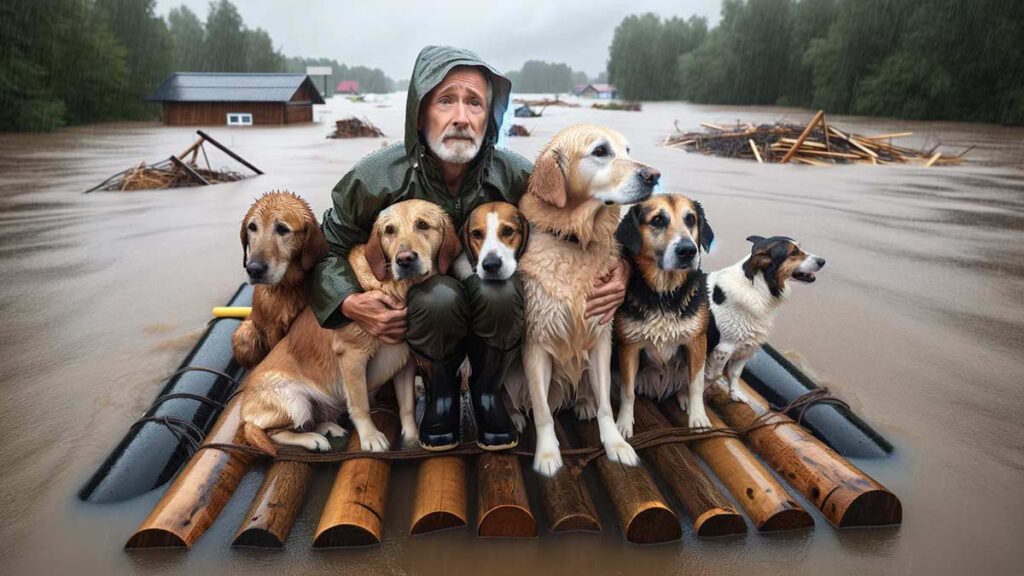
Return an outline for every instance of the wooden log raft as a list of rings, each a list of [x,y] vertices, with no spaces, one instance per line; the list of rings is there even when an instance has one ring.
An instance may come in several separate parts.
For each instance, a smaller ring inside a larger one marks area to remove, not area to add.
[[[126,543],[126,548],[177,547],[189,548],[212,524],[233,494],[254,458],[243,453],[209,449],[199,451],[175,480],[153,510]],[[226,406],[204,443],[224,443],[245,444],[241,416],[241,396],[236,396]]]
[[[313,547],[329,547],[366,546],[380,543],[383,531],[383,519],[391,467],[391,462],[370,458],[360,458],[342,462],[314,535]],[[373,421],[380,431],[385,434],[391,446],[396,446],[400,426],[397,414],[392,410],[379,410],[372,414]],[[348,451],[360,451],[360,443],[357,432],[352,432]]]
[[[677,516],[665,502],[654,482],[643,466],[632,467],[613,462],[603,455],[594,461],[601,481],[608,493],[620,522],[622,533],[629,542],[647,544],[668,542],[680,539],[682,535],[680,522]],[[596,421],[580,422],[577,428],[581,439],[587,446],[599,443],[600,437]]]
[[[426,459],[419,464],[416,493],[410,534],[415,535],[467,525],[466,459],[462,457],[441,456]]]
[[[601,526],[590,494],[582,481],[582,476],[576,473],[568,467],[564,467],[553,477],[538,476],[538,480],[542,505],[550,524],[550,529],[553,533],[576,531],[601,531]],[[560,446],[567,448],[571,446],[564,428],[557,417],[554,421],[555,432]]]
[[[690,444],[744,510],[758,531],[777,531],[798,529],[814,526],[813,517],[797,503],[789,493],[757,459],[754,455],[739,439],[726,437],[714,437],[704,440],[699,440]],[[686,426],[689,420],[674,401],[664,403],[663,408],[672,422],[679,426]],[[712,425],[716,427],[724,427],[725,423],[713,412],[708,412]]]
[[[707,537],[746,533],[746,523],[727,498],[706,474],[693,454],[684,444],[667,444],[650,448],[644,451],[644,458],[655,467],[676,496],[692,521],[697,535]],[[639,396],[636,400],[634,414],[638,432],[670,427],[669,421],[658,410],[652,401]]]
[[[234,546],[245,546],[282,548],[302,506],[314,473],[314,465],[302,462],[286,461],[276,461],[269,468],[261,486],[256,495],[233,540]]]
[[[806,498],[836,527],[872,526],[898,524],[902,518],[902,507],[899,499],[887,489],[820,441],[785,415],[777,414],[771,417],[774,424],[751,430],[745,440],[773,469]],[[741,387],[750,400],[749,404],[732,402],[727,392],[717,385],[709,388],[709,401],[730,427],[741,429],[769,410],[768,403],[742,380]]]
[[[532,538],[537,536],[536,522],[529,505],[521,468],[518,457],[508,454],[488,452],[480,455],[477,460],[478,490],[478,520],[477,535],[482,537],[499,538]]]

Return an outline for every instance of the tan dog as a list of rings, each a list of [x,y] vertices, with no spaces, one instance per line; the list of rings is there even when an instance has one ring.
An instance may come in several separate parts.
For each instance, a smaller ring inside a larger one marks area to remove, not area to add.
[[[264,430],[277,442],[305,447],[311,450],[329,450],[327,435],[342,435],[345,431],[334,422],[346,408],[359,435],[362,449],[368,451],[388,450],[388,439],[374,426],[369,413],[369,394],[393,376],[398,400],[404,443],[414,442],[418,435],[414,415],[414,389],[415,366],[406,344],[386,345],[353,322],[338,330],[327,330],[320,327],[311,309],[307,308],[300,315],[284,339],[250,374],[246,382],[242,410],[247,442],[270,451],[274,450]],[[409,200],[391,206],[380,213],[375,223],[368,243],[351,249],[348,260],[364,290],[380,290],[401,301],[405,300],[408,288],[436,274],[444,274],[461,249],[450,219],[440,207],[422,200]]]
[[[326,240],[308,203],[292,192],[267,192],[252,204],[242,222],[240,234],[243,251],[243,263],[251,284],[255,285],[250,316],[236,329],[232,339],[232,348],[236,359],[243,367],[250,368],[258,364],[285,335],[295,318],[309,304],[305,284],[306,275],[318,261],[327,256],[328,248]]]
[[[518,261],[528,245],[530,227],[516,206],[506,202],[490,202],[481,205],[474,209],[467,218],[462,231],[463,254],[456,262],[455,273],[458,278],[463,279],[475,273],[484,280],[504,281],[509,279],[516,270]]]
[[[619,259],[619,249],[614,234],[619,220],[620,205],[644,200],[650,195],[661,174],[652,168],[629,159],[628,147],[622,135],[605,128],[580,125],[563,130],[541,151],[519,208],[534,227],[528,248],[518,263],[525,296],[526,332],[523,348],[523,374],[512,369],[505,385],[513,407],[520,412],[515,419],[520,426],[524,425],[522,413],[532,409],[537,439],[534,470],[551,477],[561,468],[562,462],[551,413],[574,402],[577,415],[583,419],[597,418],[601,440],[610,459],[633,466],[640,462],[633,448],[624,440],[614,422],[610,399],[611,324],[601,325],[597,317],[585,319],[586,299],[596,280],[605,274]]]
[[[690,428],[710,427],[703,400],[705,364],[709,315],[706,275],[700,270],[701,252],[709,250],[714,236],[700,203],[678,194],[655,195],[641,204],[632,207],[619,226],[616,236],[634,267],[625,301],[616,314],[614,327],[620,374],[620,402],[617,424],[624,437],[632,437],[633,430],[634,391],[658,401],[675,394],[681,407],[687,411]]]

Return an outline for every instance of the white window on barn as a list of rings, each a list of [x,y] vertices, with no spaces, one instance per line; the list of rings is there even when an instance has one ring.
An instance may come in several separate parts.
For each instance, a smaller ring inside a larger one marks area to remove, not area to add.
[[[251,126],[253,123],[251,113],[227,113],[227,124],[230,126]]]

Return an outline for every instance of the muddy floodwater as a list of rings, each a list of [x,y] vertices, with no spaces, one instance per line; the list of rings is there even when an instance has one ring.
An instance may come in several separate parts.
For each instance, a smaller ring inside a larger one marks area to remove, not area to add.
[[[902,498],[904,523],[895,528],[837,531],[815,512],[815,530],[699,540],[686,521],[682,541],[648,548],[625,543],[603,494],[597,493],[605,531],[600,534],[550,535],[541,514],[540,539],[492,542],[475,538],[471,528],[409,538],[415,466],[397,465],[391,485],[382,546],[355,550],[313,550],[309,545],[335,469],[321,468],[284,551],[236,550],[228,544],[261,480],[263,469],[251,471],[214,526],[191,550],[123,551],[124,543],[162,494],[162,489],[118,505],[80,503],[75,493],[151,401],[202,332],[213,306],[224,304],[244,277],[237,227],[247,207],[263,190],[290,189],[308,198],[319,215],[330,205],[330,189],[360,156],[403,135],[404,94],[361,104],[337,98],[315,113],[323,121],[296,127],[209,128],[209,132],[267,173],[263,176],[216,186],[151,192],[81,194],[116,171],[182,151],[194,140],[194,129],[139,123],[93,125],[40,135],[0,135],[0,537],[0,574],[480,574],[924,574],[1017,575],[1024,569],[1024,129],[984,125],[830,116],[830,124],[864,134],[915,132],[901,143],[926,149],[939,142],[951,154],[973,145],[964,165],[943,167],[784,166],[708,157],[659,146],[677,118],[683,130],[697,129],[700,122],[807,122],[814,111],[776,108],[725,108],[672,103],[646,104],[642,113],[551,107],[539,119],[517,119],[535,135],[507,140],[507,145],[531,159],[556,130],[577,121],[609,125],[627,135],[635,157],[662,170],[664,187],[702,200],[718,240],[704,267],[711,270],[735,262],[748,251],[747,235],[790,235],[829,262],[813,285],[797,285],[778,317],[774,346],[791,353],[897,447],[892,457],[855,463]],[[334,121],[354,112],[383,128],[385,139],[325,140]],[[231,165],[226,157],[210,154],[212,167]]]

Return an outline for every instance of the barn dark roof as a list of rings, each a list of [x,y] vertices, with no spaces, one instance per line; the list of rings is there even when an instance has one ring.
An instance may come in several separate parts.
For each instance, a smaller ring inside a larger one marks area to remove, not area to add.
[[[323,100],[307,75],[303,74],[271,73],[175,73],[164,81],[145,101],[208,102],[288,102],[304,83],[309,83],[309,93],[314,95],[313,104],[324,104]]]

